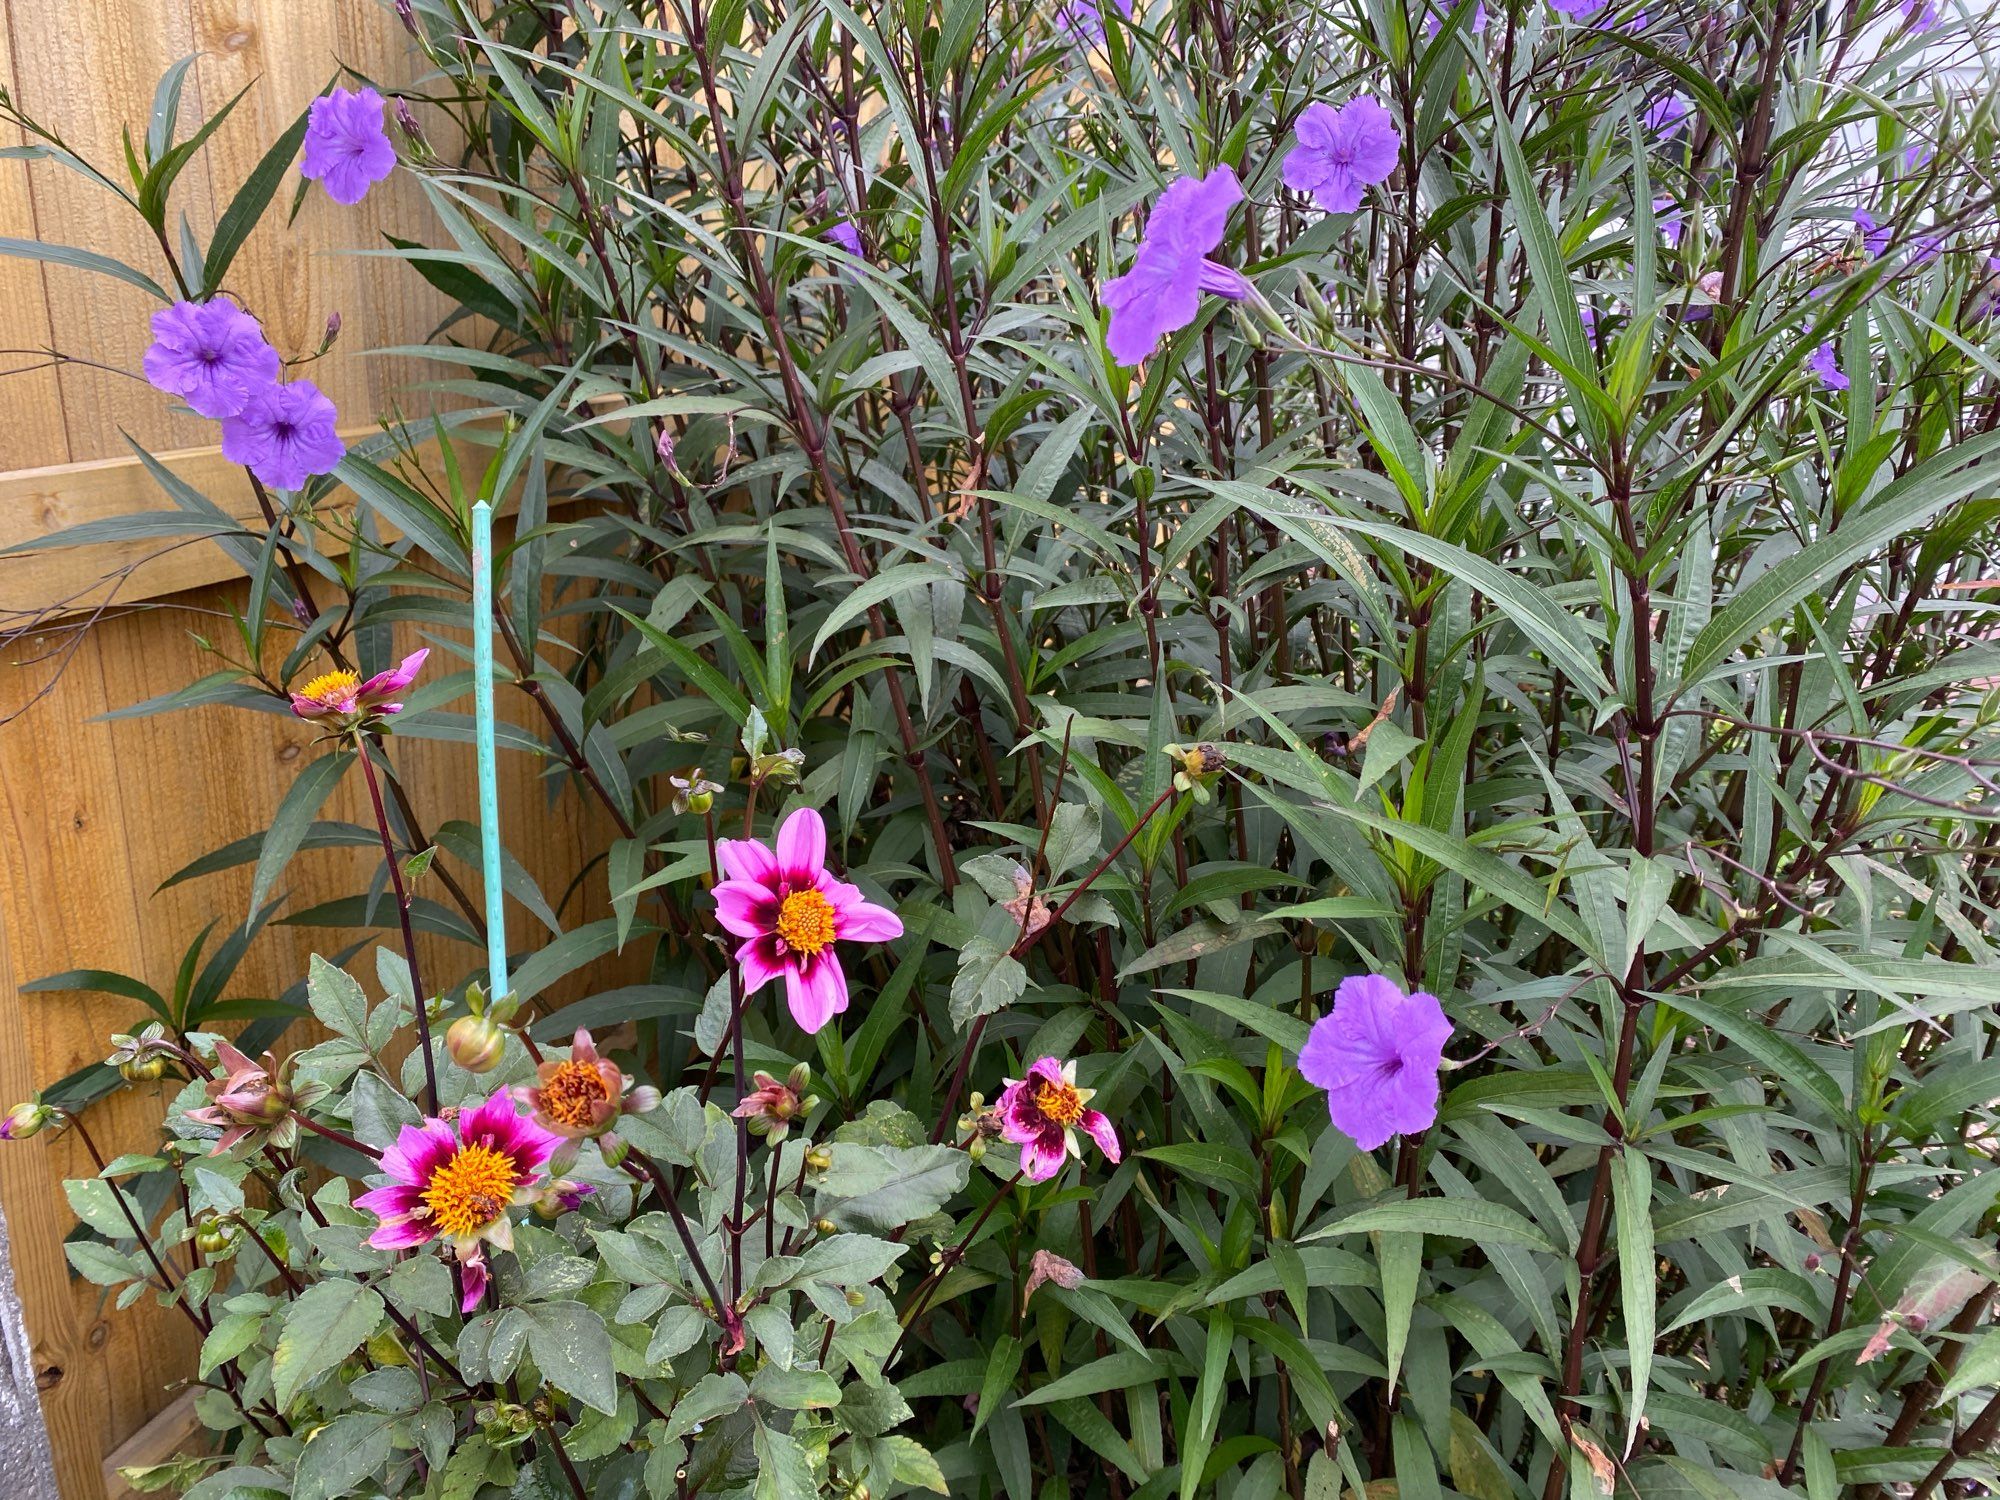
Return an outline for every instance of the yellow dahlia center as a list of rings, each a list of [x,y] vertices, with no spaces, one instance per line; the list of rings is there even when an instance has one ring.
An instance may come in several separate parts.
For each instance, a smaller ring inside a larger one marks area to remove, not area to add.
[[[515,1187],[515,1168],[512,1158],[488,1145],[465,1145],[433,1173],[422,1195],[439,1234],[456,1239],[469,1236],[499,1219],[510,1204]]]
[[[593,1122],[593,1105],[609,1100],[610,1094],[600,1070],[590,1064],[575,1060],[567,1060],[556,1065],[546,1082],[540,1088],[540,1108],[546,1116],[564,1126],[579,1130],[589,1128]]]
[[[338,670],[322,674],[307,683],[301,693],[302,697],[320,704],[338,704],[347,700],[359,685],[359,676],[352,671]]]
[[[789,948],[809,956],[815,955],[835,941],[835,913],[830,901],[818,889],[806,889],[789,893],[782,901],[776,923],[776,934]]]
[[[1084,1112],[1084,1103],[1077,1089],[1067,1084],[1039,1079],[1034,1094],[1035,1105],[1045,1119],[1055,1125],[1066,1128],[1077,1124]]]

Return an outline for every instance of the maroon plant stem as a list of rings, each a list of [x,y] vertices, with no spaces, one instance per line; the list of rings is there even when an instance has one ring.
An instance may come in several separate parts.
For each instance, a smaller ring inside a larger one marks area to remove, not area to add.
[[[358,750],[396,900],[404,950],[413,989],[415,1021],[426,1082],[425,1113],[435,1116],[439,1107],[439,1096],[427,1009],[427,992],[421,981],[418,956],[410,912],[410,901],[368,746],[362,742]]]
[[[119,1186],[103,1175],[106,1162],[78,1113],[58,1106],[59,1114],[76,1130],[96,1168],[99,1180],[104,1181],[139,1244],[161,1280],[163,1288],[204,1337],[211,1331],[212,1325],[205,1312],[191,1305],[155,1247],[150,1236]]]
[[[893,1366],[897,1355],[911,1330],[922,1316],[946,1274],[961,1261],[970,1245],[1002,1199],[1006,1198],[1026,1173],[1024,1168],[1018,1171],[993,1194],[956,1245],[941,1253],[938,1263],[919,1287],[911,1310],[904,1320],[897,1339],[882,1364],[885,1371]]]
[[[315,1121],[302,1111],[295,1111],[293,1116],[300,1125],[316,1134],[352,1150],[377,1160],[381,1159],[383,1153],[379,1149],[359,1140],[351,1135]]]
[[[1042,927],[1025,935],[1015,943],[1008,956],[1018,960],[1034,947],[1043,935],[1055,928],[1064,915],[1125,850],[1151,819],[1177,792],[1170,780],[1168,785],[1140,816],[1114,848],[1103,856],[1053,912]],[[988,1017],[980,1016],[974,1021],[960,1055],[954,1075],[931,1138],[932,1145],[940,1142],[954,1120],[958,1101],[962,1094],[973,1055],[983,1034]]]
[[[658,1164],[647,1153],[631,1146],[624,1168],[635,1177],[643,1176],[651,1181],[674,1225],[692,1266],[714,1308],[718,1321],[733,1338],[740,1338],[740,1320],[731,1304],[724,1299],[700,1254],[685,1217]]]
[[[1864,1210],[1876,1160],[1876,1141],[1873,1125],[1864,1126],[1847,1222],[1840,1248],[1840,1261],[1822,1342],[1833,1339],[1841,1332],[1863,1238]],[[1791,1448],[1777,1475],[1777,1484],[1789,1486],[1796,1474],[1803,1454],[1805,1435],[1832,1371],[1832,1359],[1821,1359],[1800,1408]]]
[[[687,0],[686,22],[689,41],[700,72],[704,100],[713,131],[713,147],[741,261],[748,273],[758,312],[775,355],[792,422],[836,530],[849,571],[864,582],[873,576],[827,456],[824,433],[793,359],[771,278],[757,247],[736,158],[729,144],[734,126],[722,105],[701,0]],[[958,881],[949,837],[933,783],[928,775],[901,675],[891,667],[883,675],[906,761],[925,809],[941,885],[948,896]],[[880,606],[871,604],[866,612],[871,632],[879,640],[892,635]]]
[[[1945,1480],[1960,1458],[1988,1449],[2000,1435],[2000,1394],[1996,1394],[1957,1438],[1911,1493],[1910,1500],[1927,1500],[1932,1491]]]
[[[537,1410],[536,1415],[549,1446],[552,1450],[573,1495],[579,1500],[590,1500],[590,1493],[563,1446],[562,1441],[549,1417]]]

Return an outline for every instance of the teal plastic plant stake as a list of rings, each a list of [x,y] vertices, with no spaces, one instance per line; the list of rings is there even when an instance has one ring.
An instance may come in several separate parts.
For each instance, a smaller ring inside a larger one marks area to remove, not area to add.
[[[485,894],[490,1002],[503,1000],[509,989],[500,839],[494,717],[492,506],[482,498],[471,507],[472,545],[473,666],[475,682],[476,745],[483,880]]]

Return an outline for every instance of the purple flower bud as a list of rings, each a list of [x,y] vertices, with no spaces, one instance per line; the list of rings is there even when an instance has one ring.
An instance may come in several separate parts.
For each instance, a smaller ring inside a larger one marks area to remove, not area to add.
[[[670,428],[663,424],[659,429],[655,445],[657,455],[664,466],[671,470],[675,468],[676,443],[674,435]]]

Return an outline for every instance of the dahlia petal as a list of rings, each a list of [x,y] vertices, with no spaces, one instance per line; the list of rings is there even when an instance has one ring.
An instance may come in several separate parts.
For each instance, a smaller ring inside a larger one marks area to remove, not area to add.
[[[773,892],[761,883],[741,880],[725,880],[714,887],[717,921],[725,930],[738,937],[753,938],[773,931],[777,914],[777,902]]]
[[[870,942],[886,942],[902,937],[905,929],[899,917],[887,908],[860,898],[857,889],[849,885],[848,890],[856,891],[855,898],[847,901],[834,897],[836,935],[843,940]]]
[[[435,1231],[427,1222],[407,1219],[386,1220],[369,1236],[367,1243],[373,1248],[381,1250],[399,1250],[413,1248],[427,1243],[435,1236]]]
[[[777,887],[782,877],[778,860],[768,846],[755,839],[719,839],[716,844],[716,855],[723,874],[730,880],[752,883],[766,888],[774,902],[778,899]]]
[[[414,1185],[394,1183],[358,1195],[353,1201],[353,1206],[386,1221],[409,1214],[423,1204],[422,1190]]]
[[[1078,1121],[1081,1129],[1091,1137],[1109,1162],[1116,1164],[1122,1159],[1122,1148],[1115,1129],[1106,1114],[1096,1110],[1085,1110]]]
[[[433,1172],[457,1149],[457,1142],[449,1126],[433,1117],[420,1125],[403,1125],[395,1144],[384,1150],[381,1160],[382,1170],[402,1183],[416,1185],[426,1183]]]
[[[827,844],[825,825],[819,813],[812,808],[800,808],[787,817],[777,833],[776,856],[783,878],[795,887],[814,885],[825,869]]]
[[[463,1315],[469,1315],[477,1308],[484,1297],[489,1279],[484,1257],[475,1251],[472,1255],[461,1257],[461,1278],[463,1289],[461,1311]]]
[[[787,972],[787,962],[776,953],[774,936],[766,934],[750,939],[739,948],[735,956],[741,972],[746,998],[761,989],[765,984]]]
[[[1067,1083],[1062,1062],[1053,1056],[1044,1056],[1032,1064],[1028,1070],[1024,1083],[1029,1079],[1040,1079],[1055,1087],[1061,1087]]]
[[[838,959],[830,951],[821,954],[805,969],[792,964],[786,967],[787,1002],[795,1021],[809,1034],[817,1033],[831,1017],[846,1010],[850,1000],[843,970]]]
[[[399,692],[412,684],[427,657],[429,648],[420,648],[403,659],[397,667],[376,674],[361,684],[356,693],[357,698],[365,703]]]
[[[1054,1176],[1063,1168],[1067,1157],[1065,1133],[1059,1129],[1051,1129],[1039,1133],[1022,1145],[1021,1162],[1024,1175],[1030,1182],[1042,1182]]]

